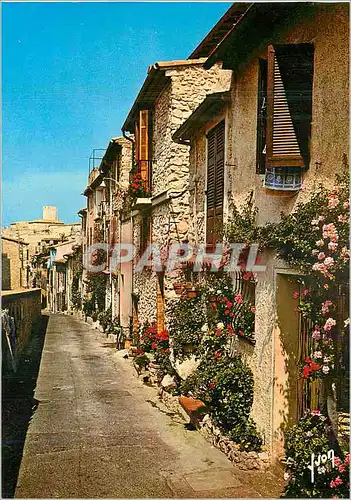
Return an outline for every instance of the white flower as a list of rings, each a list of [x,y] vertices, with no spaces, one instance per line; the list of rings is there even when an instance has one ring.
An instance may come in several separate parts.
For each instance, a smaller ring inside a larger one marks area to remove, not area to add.
[[[201,330],[203,332],[207,332],[208,330],[208,326],[206,322],[202,327]]]
[[[318,474],[324,474],[326,472],[326,468],[324,466],[320,466],[317,468]]]
[[[225,325],[221,322],[220,321],[217,325],[217,329],[223,330],[225,327]]]
[[[350,322],[350,318],[348,318],[344,321],[344,325],[345,327],[349,326]]]
[[[329,373],[330,369],[329,366],[324,365],[322,368],[323,373],[325,374]]]

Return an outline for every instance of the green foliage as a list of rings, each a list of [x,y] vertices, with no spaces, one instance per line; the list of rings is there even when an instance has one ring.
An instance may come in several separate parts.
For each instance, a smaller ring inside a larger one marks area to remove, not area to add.
[[[102,327],[104,332],[108,331],[111,326],[112,320],[112,309],[110,306],[107,310],[103,311],[98,314],[98,319]]]
[[[285,444],[287,471],[289,481],[285,489],[283,496],[291,498],[330,498],[334,496],[341,498],[349,498],[349,455],[345,456],[344,463],[337,456],[335,459],[335,467],[332,467],[330,460],[324,464],[315,465],[314,469],[315,477],[313,484],[311,478],[311,470],[308,468],[311,464],[311,455],[315,454],[315,460],[318,460],[318,455],[326,453],[333,448],[329,439],[331,430],[328,418],[317,412],[307,412],[286,434]]]
[[[97,314],[105,310],[106,281],[106,276],[102,273],[97,274],[89,273],[85,281],[86,287],[86,291],[90,296],[90,298],[85,300],[83,308],[86,314],[90,315],[87,311],[91,312],[96,310]]]
[[[225,225],[223,233],[228,242],[233,243],[242,243],[249,245],[256,242],[259,243],[261,238],[260,233],[260,229],[257,225],[256,221],[258,210],[253,201],[253,191],[247,197],[244,204],[239,208],[234,204],[232,204],[231,209],[232,214],[229,222]]]
[[[262,440],[257,431],[255,425],[249,417],[253,400],[253,376],[250,369],[239,356],[231,357],[221,357],[203,360],[198,367],[196,371],[183,382],[181,388],[182,392],[200,398],[208,406],[211,417],[218,426],[246,451],[261,450]]]
[[[205,317],[205,309],[201,299],[201,293],[197,297],[184,300],[175,300],[169,307],[169,329],[168,329],[171,340],[171,344],[175,355],[178,359],[184,359],[190,356],[191,352],[187,349],[191,346],[197,349],[200,345],[203,334],[201,330],[206,320]]]

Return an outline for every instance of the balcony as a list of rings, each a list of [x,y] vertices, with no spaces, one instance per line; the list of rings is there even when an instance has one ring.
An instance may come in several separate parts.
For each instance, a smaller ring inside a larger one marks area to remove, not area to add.
[[[271,167],[266,169],[265,173],[264,186],[267,189],[277,191],[293,192],[301,189],[302,183],[302,171],[300,167]]]

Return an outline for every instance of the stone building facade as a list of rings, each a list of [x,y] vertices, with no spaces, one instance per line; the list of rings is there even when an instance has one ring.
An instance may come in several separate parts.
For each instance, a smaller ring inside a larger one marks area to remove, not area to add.
[[[80,232],[80,222],[70,224],[66,224],[58,219],[57,214],[57,208],[54,206],[44,206],[42,219],[27,221],[20,221],[12,223],[7,227],[3,228],[2,232],[3,236],[22,241],[29,245],[27,247],[28,252],[27,259],[24,265],[29,268],[28,280],[22,286],[30,287],[34,285],[36,270],[32,264],[32,260],[35,255],[46,253],[48,252],[48,247],[73,237]]]
[[[121,226],[120,222],[123,203],[123,193],[127,190],[129,183],[129,174],[131,166],[131,153],[132,149],[131,142],[123,137],[117,137],[111,139],[98,167],[93,168],[89,173],[88,184],[84,192],[87,199],[87,207],[78,212],[82,219],[82,246],[83,258],[90,262],[92,255],[91,250],[95,245],[104,244],[108,246],[105,268],[103,272],[106,282],[106,292],[105,309],[111,308],[112,316],[116,318],[120,313],[120,306],[118,278],[118,268],[113,268],[110,260],[113,250],[120,240]],[[83,299],[86,294],[84,284],[88,271],[85,265],[83,272]]]
[[[159,62],[149,68],[147,77],[139,94],[122,128],[125,133],[129,132],[135,141],[134,168],[135,173],[143,169],[146,159],[149,173],[145,176],[149,192],[146,198],[137,199],[130,214],[123,219],[126,226],[132,224],[132,241],[137,249],[138,257],[143,253],[149,243],[156,244],[165,250],[171,243],[179,243],[187,241],[190,221],[192,216],[189,204],[189,152],[187,147],[173,142],[172,135],[180,125],[204,99],[208,93],[229,88],[231,71],[223,71],[220,64],[214,66],[207,72],[201,67],[205,60],[200,58],[195,60]],[[167,325],[166,309],[168,300],[175,297],[171,277],[165,272],[145,268],[139,271],[134,261],[134,268],[127,271],[133,273],[133,278],[131,294],[132,300],[125,298],[132,310],[134,329],[139,322],[156,320],[159,332]],[[145,139],[140,133],[144,112],[148,117],[147,152],[142,153]]]
[[[189,240],[196,243],[206,241],[208,220],[207,209],[208,200],[205,193],[208,188],[208,151],[209,133],[222,124],[224,132],[224,171],[222,210],[224,224],[231,217],[233,205],[241,207],[249,196],[258,208],[258,225],[278,221],[281,213],[291,213],[299,203],[308,199],[318,184],[331,185],[337,172],[341,170],[343,155],[349,152],[348,66],[349,56],[349,6],[343,3],[321,4],[306,5],[290,4],[285,5],[255,4],[236,31],[232,29],[230,43],[214,45],[204,66],[210,69],[221,61],[224,68],[233,70],[229,95],[218,94],[214,100],[197,109],[173,136],[178,143],[189,144],[190,163],[190,187],[188,197],[194,216],[189,228]],[[235,347],[242,354],[253,370],[255,381],[253,416],[264,437],[266,446],[275,457],[283,454],[284,429],[296,421],[299,394],[297,388],[298,376],[299,317],[294,313],[293,293],[296,289],[296,271],[289,269],[286,263],[277,259],[273,251],[266,250],[262,257],[267,270],[258,273],[255,291],[256,318],[255,327],[255,345],[238,338]],[[279,180],[277,171],[267,169],[260,164],[260,156],[267,151],[264,144],[259,144],[259,119],[262,106],[262,68],[266,67],[269,51],[272,46],[278,51],[291,46],[309,50],[311,55],[311,128],[309,142],[309,160],[302,169],[292,169],[291,173],[298,182],[293,190],[287,184],[280,186],[273,183]],[[200,45],[190,57],[202,56],[205,47]]]
[[[13,290],[23,288],[27,285],[29,278],[29,270],[27,265],[28,259],[28,243],[2,236],[1,238],[2,252],[2,290]]]

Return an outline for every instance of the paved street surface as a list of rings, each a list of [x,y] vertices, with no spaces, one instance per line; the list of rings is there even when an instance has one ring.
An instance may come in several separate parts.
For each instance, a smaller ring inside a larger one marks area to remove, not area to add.
[[[235,497],[250,498],[279,496],[280,490],[276,479],[268,473],[244,472],[237,470],[220,451],[214,448],[196,431],[187,430],[179,417],[170,413],[159,400],[156,389],[144,386],[137,377],[130,361],[122,358],[107,342],[105,336],[81,321],[65,315],[50,315],[35,397],[39,402],[28,429],[15,497],[24,498],[71,498],[182,497]]]

